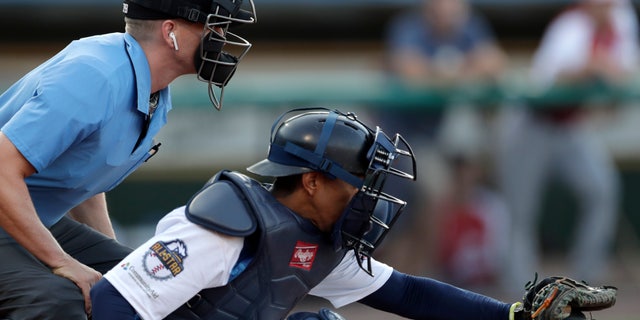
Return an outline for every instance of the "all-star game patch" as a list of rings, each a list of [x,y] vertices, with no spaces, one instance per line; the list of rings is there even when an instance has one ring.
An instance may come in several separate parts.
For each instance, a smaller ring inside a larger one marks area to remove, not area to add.
[[[151,277],[157,280],[166,280],[179,274],[184,268],[184,261],[188,255],[187,254],[187,248],[182,240],[177,239],[169,242],[159,241],[151,246],[143,258],[143,266],[146,273]]]

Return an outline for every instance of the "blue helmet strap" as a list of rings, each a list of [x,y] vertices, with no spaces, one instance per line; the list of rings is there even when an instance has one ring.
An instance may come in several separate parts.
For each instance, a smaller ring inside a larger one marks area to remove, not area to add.
[[[338,164],[328,159],[324,158],[322,154],[318,154],[310,151],[290,142],[287,142],[284,147],[284,151],[289,154],[295,155],[295,156],[305,160],[305,166],[311,163],[311,169],[327,173],[333,177],[340,179],[350,184],[358,189],[362,187],[363,183],[362,179],[355,176],[347,171]]]
[[[340,179],[350,184],[358,189],[362,187],[363,183],[362,179],[357,177],[344,169],[339,164],[324,157],[325,151],[339,115],[337,112],[331,111],[327,117],[324,124],[315,149],[313,152],[288,141],[281,151],[277,146],[272,146],[273,150],[270,150],[269,159],[282,163],[284,162],[289,165],[306,165],[311,164],[311,169],[327,173],[333,177]],[[307,163],[293,163],[292,157],[287,157],[286,154],[293,155],[303,160]]]
[[[316,148],[314,152],[315,153],[321,156],[324,154],[327,145],[336,123],[338,116],[337,112],[331,111],[328,115],[323,126]]]

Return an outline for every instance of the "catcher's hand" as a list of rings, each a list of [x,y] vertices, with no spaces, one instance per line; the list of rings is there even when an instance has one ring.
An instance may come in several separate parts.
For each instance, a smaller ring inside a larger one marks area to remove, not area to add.
[[[600,310],[611,307],[615,304],[616,298],[617,288],[610,286],[605,286],[593,287],[566,277],[548,277],[536,284],[537,274],[536,279],[526,285],[526,292],[524,296],[521,311],[515,311],[515,319],[554,320],[561,320],[586,319],[584,312],[588,312]]]

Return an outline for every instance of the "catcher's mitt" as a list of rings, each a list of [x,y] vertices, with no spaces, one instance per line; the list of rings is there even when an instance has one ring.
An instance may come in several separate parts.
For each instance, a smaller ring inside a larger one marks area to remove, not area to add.
[[[579,319],[586,319],[583,313],[605,309],[613,306],[616,301],[617,288],[610,286],[600,286],[596,287],[590,286],[583,282],[579,282],[566,277],[548,277],[537,283],[537,274],[536,279],[525,286],[526,292],[523,298],[522,311],[522,319],[546,320]]]

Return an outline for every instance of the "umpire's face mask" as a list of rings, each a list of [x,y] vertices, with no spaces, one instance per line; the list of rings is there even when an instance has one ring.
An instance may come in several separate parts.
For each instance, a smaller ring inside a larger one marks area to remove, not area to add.
[[[210,100],[215,108],[221,110],[222,104],[223,90],[235,72],[238,64],[246,54],[252,45],[246,40],[233,33],[228,31],[229,22],[216,22],[216,17],[210,14],[205,26],[205,31],[198,49],[195,54],[194,61],[198,79],[209,84],[208,88]],[[217,93],[215,87],[219,88]]]
[[[222,36],[215,32],[209,32],[202,40],[194,59],[195,65],[198,72],[198,77],[219,87],[224,87],[233,75],[237,67],[238,59],[229,53],[221,51],[225,43]]]

